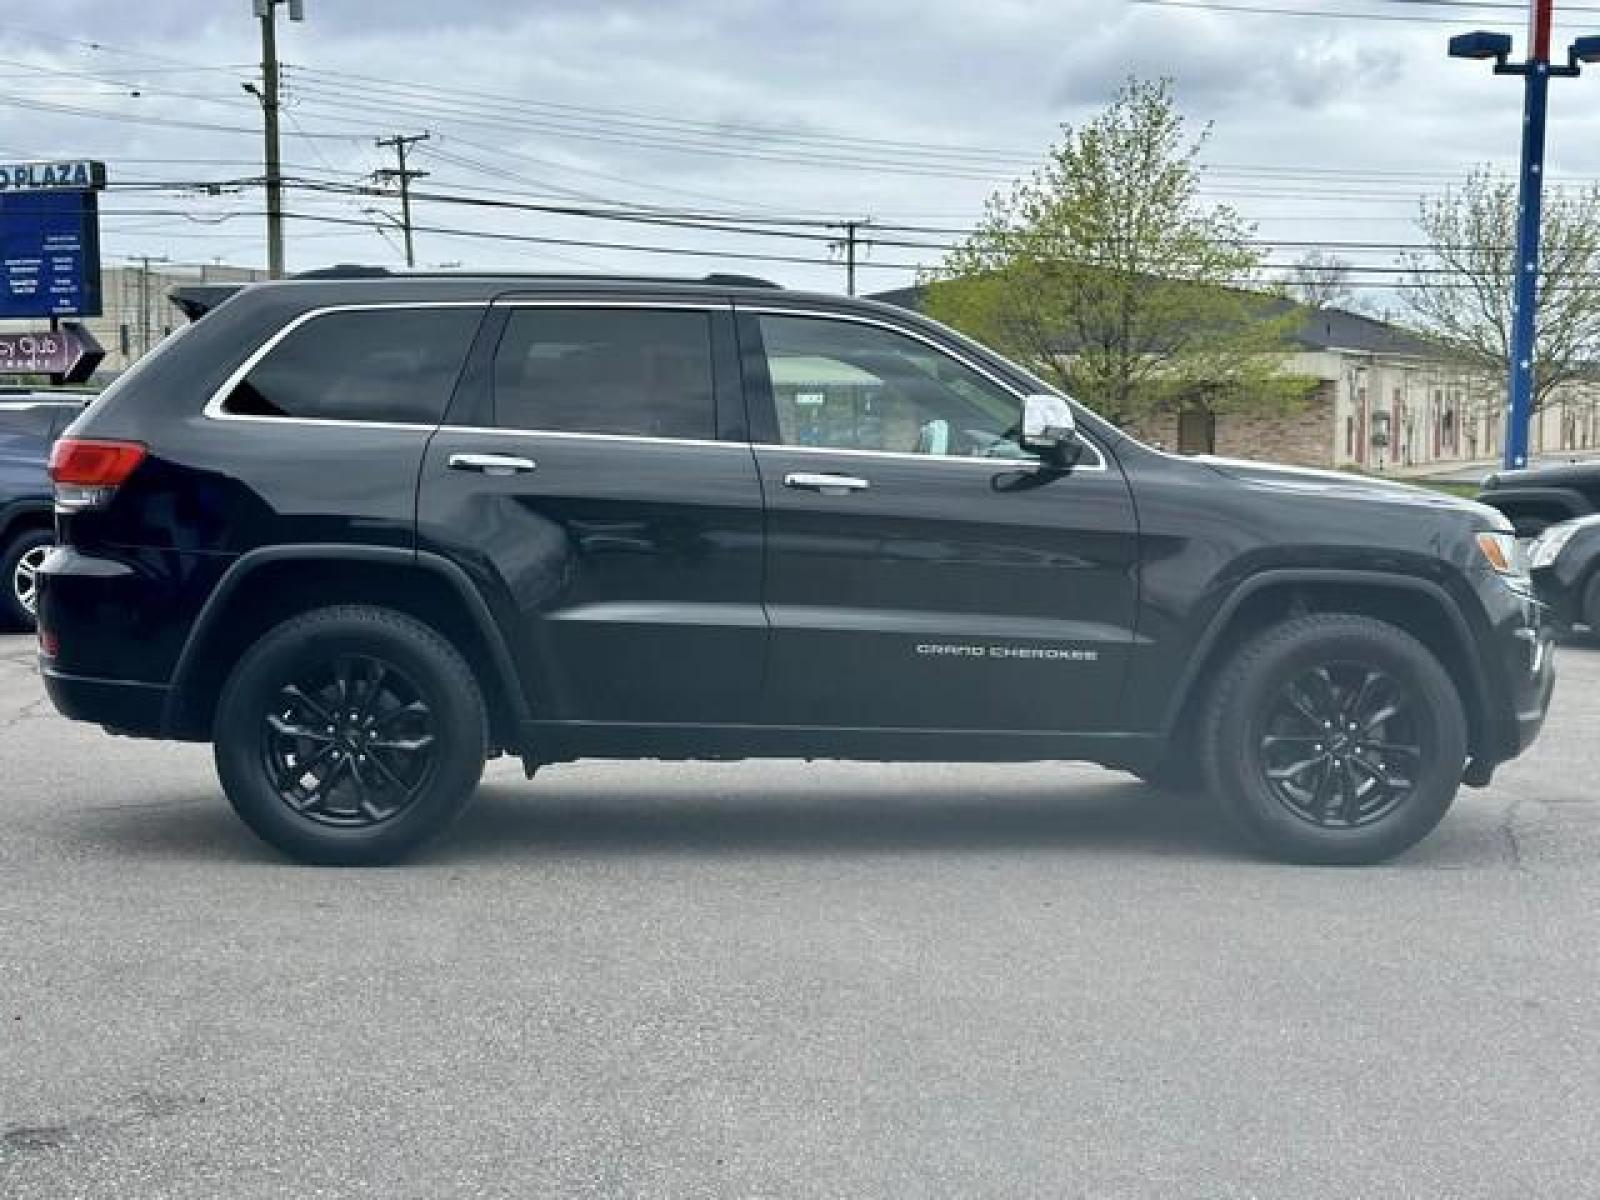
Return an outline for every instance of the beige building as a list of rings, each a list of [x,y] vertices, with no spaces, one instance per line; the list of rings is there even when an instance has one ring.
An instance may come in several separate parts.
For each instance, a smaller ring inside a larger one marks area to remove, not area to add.
[[[1298,337],[1302,350],[1291,357],[1290,369],[1320,382],[1309,403],[1282,415],[1175,414],[1145,423],[1138,433],[1170,449],[1264,459],[1320,467],[1389,471],[1490,460],[1499,456],[1504,438],[1505,386],[1503,379],[1489,380],[1442,359],[1431,346],[1397,326],[1340,310],[1315,311]],[[1558,457],[1567,453],[1600,450],[1600,382],[1563,387],[1535,416],[1529,442],[1535,456]]]
[[[135,265],[103,268],[102,275],[103,316],[85,319],[84,323],[107,352],[100,372],[105,375],[119,374],[186,320],[166,296],[171,288],[187,284],[251,282],[267,278],[265,270],[216,265],[150,264],[146,267]]]

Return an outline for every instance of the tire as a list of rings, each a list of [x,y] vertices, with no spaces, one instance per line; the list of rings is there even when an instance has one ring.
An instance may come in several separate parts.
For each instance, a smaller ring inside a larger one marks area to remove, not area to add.
[[[1600,640],[1600,569],[1597,569],[1591,576],[1585,589],[1581,612],[1582,618],[1587,625],[1591,639]]]
[[[292,859],[326,865],[379,865],[399,860],[442,832],[465,806],[480,779],[488,748],[484,700],[472,671],[453,646],[426,625],[388,609],[340,605],[307,612],[270,630],[243,655],[223,687],[213,722],[214,759],[222,785],[233,808],[256,835]]]
[[[1459,788],[1467,753],[1467,724],[1460,697],[1447,671],[1419,641],[1386,622],[1358,615],[1320,614],[1286,621],[1245,644],[1223,668],[1204,714],[1200,744],[1208,783],[1220,809],[1251,842],[1273,857],[1289,862],[1349,865],[1383,862],[1416,844],[1442,820]]]
[[[36,627],[34,608],[33,573],[44,555],[54,543],[53,532],[42,529],[28,529],[15,536],[0,553],[0,617],[7,629],[31,631]]]

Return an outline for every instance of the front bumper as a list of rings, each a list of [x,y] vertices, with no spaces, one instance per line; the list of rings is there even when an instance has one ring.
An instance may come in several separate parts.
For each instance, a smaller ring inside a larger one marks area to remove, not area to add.
[[[1508,585],[1493,574],[1485,573],[1477,578],[1477,592],[1490,626],[1480,641],[1485,687],[1483,712],[1485,727],[1481,729],[1474,757],[1491,766],[1519,756],[1536,740],[1545,722],[1555,682],[1555,639],[1557,630],[1547,607],[1529,592]]]

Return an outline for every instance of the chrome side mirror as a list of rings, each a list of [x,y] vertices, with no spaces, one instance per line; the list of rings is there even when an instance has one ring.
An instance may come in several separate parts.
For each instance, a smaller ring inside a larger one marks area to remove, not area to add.
[[[1077,435],[1075,421],[1069,404],[1062,397],[1052,394],[1031,394],[1023,399],[1021,447],[1056,465],[1071,465],[1080,455],[1082,447]]]

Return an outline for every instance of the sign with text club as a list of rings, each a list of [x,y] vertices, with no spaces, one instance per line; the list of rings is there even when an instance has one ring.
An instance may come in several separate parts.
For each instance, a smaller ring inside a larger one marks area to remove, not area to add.
[[[97,190],[105,185],[105,170],[100,162],[74,162],[0,164],[0,319],[87,316],[99,315],[102,310],[98,224]]]

